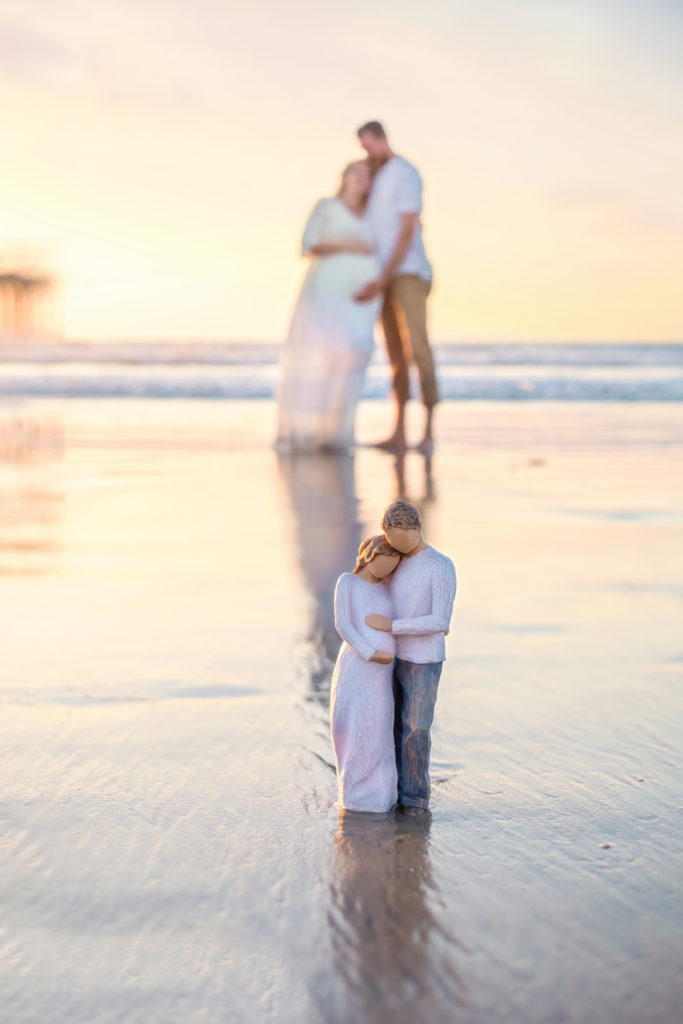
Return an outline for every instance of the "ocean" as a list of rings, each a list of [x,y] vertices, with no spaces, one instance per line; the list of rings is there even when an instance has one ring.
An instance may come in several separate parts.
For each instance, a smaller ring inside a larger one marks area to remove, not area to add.
[[[0,343],[0,396],[217,399],[250,400],[273,399],[277,383],[280,346],[271,342],[180,342],[27,342]],[[683,401],[683,343],[447,343],[434,346],[442,397],[445,401],[674,402]],[[365,399],[385,399],[391,390],[386,356],[378,344],[366,377]],[[417,380],[413,380],[414,395],[418,393]]]

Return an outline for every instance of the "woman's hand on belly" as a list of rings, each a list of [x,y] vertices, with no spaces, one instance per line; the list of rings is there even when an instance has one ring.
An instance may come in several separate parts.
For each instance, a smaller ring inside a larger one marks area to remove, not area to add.
[[[372,255],[373,251],[372,246],[368,243],[361,240],[353,241],[348,242],[346,251],[366,255]]]

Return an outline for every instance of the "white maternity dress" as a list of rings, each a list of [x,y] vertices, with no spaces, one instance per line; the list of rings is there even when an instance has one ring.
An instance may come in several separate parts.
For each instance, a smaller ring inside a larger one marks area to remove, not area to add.
[[[361,395],[365,371],[374,345],[373,328],[379,314],[381,297],[361,304],[353,299],[354,293],[381,272],[376,258],[370,254],[343,252],[324,256],[312,256],[294,311],[282,355],[278,393],[278,428],[277,447],[281,450],[345,449],[353,444],[356,407]],[[305,227],[302,244],[304,254],[316,245],[356,242],[372,245],[372,237],[365,218],[357,216],[338,197],[322,199],[316,205]]]
[[[375,630],[365,624],[365,617],[373,613],[393,617],[389,589],[385,582],[372,583],[357,575],[346,573],[338,579],[335,595],[335,623],[343,641],[334,670],[331,694],[331,730],[336,762],[340,805],[346,809],[358,811],[385,812],[395,804],[397,797],[397,775],[393,737],[394,707],[392,683],[394,664],[384,665],[368,661],[376,650],[395,650],[392,634]]]

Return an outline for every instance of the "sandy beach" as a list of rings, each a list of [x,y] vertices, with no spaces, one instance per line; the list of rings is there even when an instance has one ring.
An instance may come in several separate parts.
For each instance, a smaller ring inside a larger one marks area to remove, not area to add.
[[[1,1017],[8,1024],[267,1024],[678,1024],[683,1017],[683,847],[680,745],[683,728],[683,408],[678,403],[448,402],[439,410],[437,453],[431,461],[409,452],[403,461],[364,445],[351,457],[282,458],[270,449],[274,412],[271,401],[47,399],[9,400],[0,405],[0,741],[3,752]],[[421,506],[428,541],[454,559],[459,588],[433,732],[431,812],[423,819],[339,814],[328,726],[328,686],[337,646],[331,600],[337,576],[351,568],[359,539],[377,530],[382,508],[399,493]],[[361,405],[359,437],[367,443],[387,429],[389,406],[376,400]]]

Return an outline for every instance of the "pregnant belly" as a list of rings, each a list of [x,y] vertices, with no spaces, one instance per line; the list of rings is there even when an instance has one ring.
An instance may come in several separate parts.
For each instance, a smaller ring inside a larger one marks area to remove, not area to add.
[[[358,687],[363,688],[369,685],[385,685],[387,681],[391,679],[393,672],[393,664],[385,665],[367,661],[363,658],[352,648],[344,643],[338,656],[333,675],[332,684],[332,694],[335,699],[345,692],[353,691]],[[387,649],[383,644],[377,649]]]
[[[320,259],[315,268],[315,289],[329,291],[349,297],[363,285],[378,275],[381,269],[378,260],[372,255],[348,253],[340,253]]]

